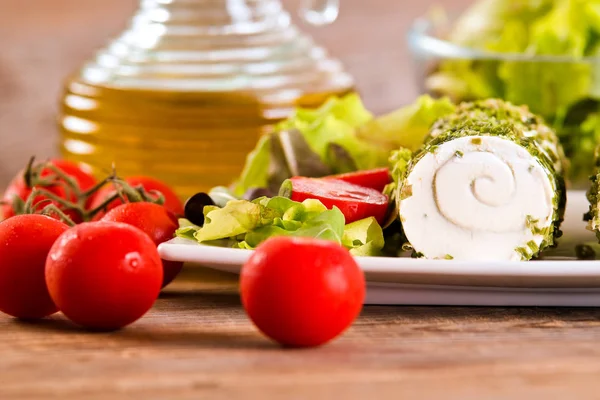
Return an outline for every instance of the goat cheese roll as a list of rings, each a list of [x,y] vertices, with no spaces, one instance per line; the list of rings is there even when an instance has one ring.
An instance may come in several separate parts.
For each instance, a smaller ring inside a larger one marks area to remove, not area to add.
[[[566,165],[563,151],[554,132],[525,107],[517,107],[499,99],[460,104],[456,113],[440,120],[435,123],[422,149],[413,154],[403,173],[397,189],[397,206],[405,235],[416,255],[431,259],[484,260],[528,260],[538,256],[541,251],[555,244],[555,239],[560,236],[559,228],[563,218],[566,201],[566,194],[563,176]]]

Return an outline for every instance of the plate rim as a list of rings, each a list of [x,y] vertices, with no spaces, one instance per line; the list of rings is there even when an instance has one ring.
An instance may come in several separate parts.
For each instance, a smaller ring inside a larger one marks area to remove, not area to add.
[[[407,257],[371,257],[359,256],[354,258],[364,272],[383,273],[411,273],[439,275],[517,276],[600,276],[600,260],[583,260],[559,259],[528,261],[475,261],[418,259]],[[219,247],[201,244],[189,239],[181,238],[176,238],[161,244],[158,248],[161,258],[168,261],[180,261],[194,263],[219,264],[227,265],[242,264],[251,256],[252,250]],[[203,252],[201,259],[198,255],[199,251]],[[543,274],[538,270],[543,268]]]
[[[366,275],[368,282],[385,282],[415,284],[440,284],[448,286],[495,287],[556,287],[573,288],[577,287],[600,288],[600,260],[579,260],[569,257],[553,257],[532,261],[482,261],[418,259],[407,257],[372,257],[356,256],[356,261]],[[238,274],[242,266],[252,254],[253,250],[220,247],[201,244],[193,240],[184,238],[175,238],[158,246],[160,257],[169,261],[180,261]],[[584,190],[569,190],[567,208],[565,214],[565,232],[577,232],[573,238],[563,238],[564,247],[568,248],[578,242],[592,240],[591,236],[587,239],[584,238],[585,223],[582,218],[584,210],[588,205]],[[561,254],[559,245],[557,253]],[[588,235],[594,235],[588,231]]]

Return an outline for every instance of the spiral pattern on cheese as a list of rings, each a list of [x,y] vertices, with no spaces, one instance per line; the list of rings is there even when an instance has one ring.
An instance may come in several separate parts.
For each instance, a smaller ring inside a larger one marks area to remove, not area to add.
[[[404,185],[410,188],[408,196],[400,201],[399,210],[405,234],[415,251],[428,258],[450,258],[464,260],[520,260],[537,252],[545,239],[544,233],[552,227],[555,210],[554,197],[556,190],[554,182],[538,158],[517,142],[506,137],[481,135],[455,138],[441,143],[418,159],[408,172]]]

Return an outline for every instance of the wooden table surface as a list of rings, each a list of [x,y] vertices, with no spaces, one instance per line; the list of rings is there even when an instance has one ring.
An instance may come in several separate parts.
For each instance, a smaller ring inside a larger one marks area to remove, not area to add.
[[[283,350],[260,335],[245,316],[236,293],[236,281],[227,275],[189,270],[161,298],[151,312],[135,324],[120,332],[96,334],[82,332],[60,316],[38,323],[25,323],[0,317],[0,399],[172,399],[351,399],[435,399],[567,399],[596,398],[600,371],[600,310],[592,309],[411,307],[367,306],[353,327],[340,339],[320,348],[301,350]]]
[[[22,323],[0,315],[0,398],[88,399],[155,398],[217,399],[442,398],[465,399],[596,398],[600,371],[600,310],[590,309],[410,307],[366,307],[355,325],[340,339],[322,348],[306,350],[282,350],[260,335],[247,319],[238,301],[235,276],[190,268],[160,299],[149,315],[123,331],[107,334],[90,334],[78,330],[59,315],[41,323]],[[0,188],[33,152],[41,157],[54,154],[56,135],[54,119],[62,79],[111,36],[119,32],[135,6],[133,0],[0,0]],[[383,112],[411,100],[416,95],[403,36],[410,20],[427,9],[434,1],[411,2],[398,0],[343,0],[341,18],[334,26],[310,32],[346,64],[356,78],[369,108]],[[463,6],[468,0],[442,1],[449,6]]]

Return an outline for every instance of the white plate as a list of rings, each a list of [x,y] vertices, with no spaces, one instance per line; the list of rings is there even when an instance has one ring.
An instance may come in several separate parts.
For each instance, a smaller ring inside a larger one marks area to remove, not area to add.
[[[596,307],[600,307],[600,288],[518,288],[443,286],[427,285],[407,285],[388,283],[368,283],[366,304],[389,305],[433,305],[456,306],[511,306]]]
[[[574,246],[578,243],[596,240],[594,234],[586,230],[582,217],[589,207],[583,191],[569,191],[565,221],[562,226],[564,235],[558,247],[550,252],[541,260],[526,262],[468,262],[453,260],[434,260],[380,257],[357,257],[357,261],[365,273],[369,286],[367,304],[437,304],[460,305],[505,305],[600,306],[600,261],[579,261],[574,258]],[[200,265],[228,272],[238,273],[252,251],[201,245],[193,241],[178,238],[159,246],[159,253],[163,259]]]

